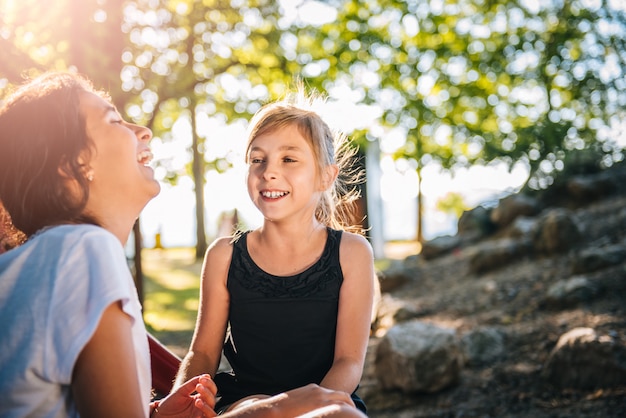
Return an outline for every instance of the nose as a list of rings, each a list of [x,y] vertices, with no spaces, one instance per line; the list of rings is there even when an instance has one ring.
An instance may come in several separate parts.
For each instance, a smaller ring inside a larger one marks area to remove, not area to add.
[[[276,179],[278,176],[278,171],[277,164],[276,164],[269,161],[266,163],[262,173],[263,178],[266,180]]]
[[[148,128],[144,126],[135,125],[135,130],[136,134],[140,141],[143,141],[148,142],[152,139],[153,135],[151,130]]]

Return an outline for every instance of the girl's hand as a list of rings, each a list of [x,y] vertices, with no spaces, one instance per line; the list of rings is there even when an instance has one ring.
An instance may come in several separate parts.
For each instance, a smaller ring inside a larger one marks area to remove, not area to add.
[[[176,389],[166,397],[160,401],[157,407],[151,415],[151,418],[167,417],[178,418],[192,418],[213,417],[217,416],[214,410],[217,389],[216,385],[208,374],[204,374],[196,377],[189,380]]]

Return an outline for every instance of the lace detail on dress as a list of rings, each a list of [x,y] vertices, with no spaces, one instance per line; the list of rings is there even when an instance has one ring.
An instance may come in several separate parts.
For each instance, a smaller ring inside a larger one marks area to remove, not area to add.
[[[278,298],[300,298],[314,295],[326,289],[329,284],[339,280],[341,284],[342,278],[338,255],[334,258],[333,253],[338,252],[339,240],[342,232],[327,228],[328,236],[323,253],[317,262],[303,272],[293,276],[279,277],[267,273],[257,266],[251,258],[247,250],[247,232],[243,234],[234,242],[233,259],[230,266],[229,281],[234,280],[248,291],[257,292],[265,297]]]

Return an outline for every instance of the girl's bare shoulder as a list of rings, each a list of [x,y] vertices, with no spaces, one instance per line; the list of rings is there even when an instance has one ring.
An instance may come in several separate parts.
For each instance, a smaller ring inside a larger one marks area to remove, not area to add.
[[[234,238],[233,236],[225,236],[215,239],[210,245],[206,252],[205,256],[205,260],[223,260],[229,262],[232,255],[233,248]]]
[[[362,235],[353,232],[343,231],[342,234],[340,248],[340,252],[347,255],[352,256],[356,255],[357,256],[372,258],[373,256],[373,251],[371,245],[367,239]]]

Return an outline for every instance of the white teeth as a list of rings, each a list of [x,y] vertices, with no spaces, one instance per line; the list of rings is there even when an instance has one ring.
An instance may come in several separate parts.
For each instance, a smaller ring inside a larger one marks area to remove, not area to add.
[[[288,194],[288,192],[270,191],[265,191],[261,192],[261,193],[263,197],[275,199],[276,198],[282,197]]]
[[[140,163],[144,165],[148,165],[152,160],[153,156],[152,152],[148,150],[144,150],[137,155],[137,161]]]

